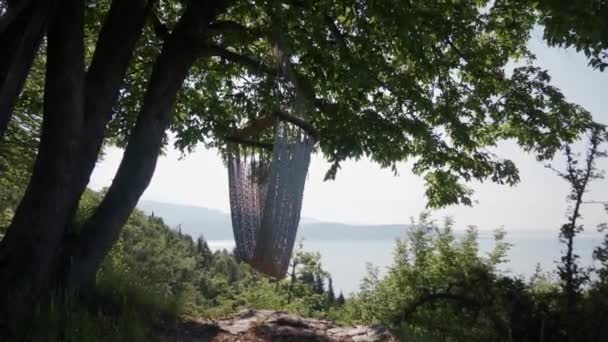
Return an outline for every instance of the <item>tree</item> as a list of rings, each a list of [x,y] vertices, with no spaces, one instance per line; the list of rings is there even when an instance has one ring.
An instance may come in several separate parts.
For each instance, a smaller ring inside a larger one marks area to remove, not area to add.
[[[595,248],[593,254],[594,259],[600,263],[600,267],[598,271],[598,277],[600,282],[604,284],[608,285],[608,231],[608,224],[604,224],[599,225],[601,226],[597,229],[601,232],[605,234],[603,239],[601,245]]]
[[[565,100],[546,72],[533,65],[525,43],[535,19],[532,8],[518,2],[493,2],[389,1],[367,3],[358,1],[176,1],[172,0],[100,1],[84,6],[84,0],[59,0],[51,10],[43,10],[49,1],[22,1],[25,7],[8,4],[0,26],[0,41],[18,39],[25,55],[34,57],[46,31],[46,50],[41,51],[45,76],[41,112],[32,106],[25,112],[42,114],[41,136],[30,180],[0,247],[0,285],[6,289],[19,288],[37,293],[49,289],[56,279],[72,293],[92,286],[97,268],[120,234],[120,230],[152,177],[158,155],[167,142],[167,131],[174,133],[176,147],[188,152],[199,143],[229,151],[227,137],[246,122],[288,106],[296,91],[303,95],[308,119],[322,134],[319,150],[332,164],[326,178],[334,178],[343,160],[366,156],[385,167],[394,167],[400,160],[415,159],[413,171],[425,177],[429,206],[471,202],[471,192],[464,183],[474,179],[513,184],[519,180],[515,165],[486,150],[502,139],[515,139],[523,148],[548,158],[565,142],[573,141],[590,123],[590,114]],[[115,178],[95,212],[76,230],[72,225],[78,202],[85,189],[104,141],[126,147]],[[0,117],[8,121],[33,59],[8,54],[11,63],[2,63],[0,101],[9,105],[0,108]],[[278,76],[273,50],[289,57],[290,81]],[[507,73],[507,62],[518,57],[522,65]],[[18,23],[29,30],[9,31]],[[276,91],[278,82],[283,95],[277,100]],[[8,75],[16,75],[14,81],[6,82]],[[270,142],[268,133],[260,140]]]
[[[52,0],[26,0],[22,1],[12,0],[0,1],[0,7],[7,13],[0,17],[0,45],[5,51],[0,57],[0,136],[3,136],[7,127],[18,96],[21,92],[28,74],[44,36],[51,10]]]
[[[296,248],[292,254],[292,257],[290,262],[288,274],[289,280],[288,295],[287,302],[291,304],[292,295],[293,297],[294,286],[297,280],[298,275],[297,274],[298,269],[302,261],[302,256],[304,252],[303,249],[303,239],[298,242],[298,244]]]
[[[327,299],[330,306],[335,304],[336,300],[335,291],[334,293],[333,285],[333,281],[330,275],[328,278],[328,280]]]
[[[342,292],[342,290],[336,300],[336,304],[340,307],[344,305],[346,301]]]
[[[550,167],[562,178],[568,182],[571,188],[568,199],[572,204],[571,212],[568,217],[568,222],[560,228],[560,240],[566,246],[565,253],[561,259],[561,263],[558,267],[558,273],[562,282],[563,291],[565,299],[565,312],[568,324],[567,333],[570,341],[576,340],[578,327],[575,323],[577,319],[577,302],[583,286],[589,279],[588,271],[580,268],[577,261],[579,257],[574,251],[574,242],[576,235],[583,231],[583,225],[579,223],[582,218],[580,211],[584,203],[583,198],[588,189],[589,183],[594,180],[603,178],[603,172],[596,170],[596,159],[606,157],[606,152],[600,150],[600,146],[607,137],[604,126],[596,125],[589,131],[589,144],[583,165],[579,167],[579,160],[570,145],[563,146],[567,164],[565,171],[560,171]]]
[[[368,274],[361,283],[360,291],[349,298],[343,309],[346,316],[355,322],[371,323],[380,322],[403,334],[402,339],[418,337],[423,340],[486,341],[528,341],[539,340],[523,338],[530,335],[531,318],[525,310],[517,310],[518,306],[526,305],[522,281],[501,276],[497,267],[504,262],[510,245],[504,241],[505,233],[501,229],[495,232],[495,242],[493,250],[482,256],[479,248],[476,228],[469,228],[459,240],[453,232],[453,221],[447,218],[441,227],[424,212],[418,222],[412,222],[405,239],[397,241],[393,264],[387,270],[387,274],[382,279],[378,275],[378,268],[368,267]],[[515,328],[512,320],[523,321],[525,325]]]
[[[325,292],[325,282],[323,276],[316,274],[314,277],[313,290],[315,293],[320,294],[324,294]]]
[[[199,260],[201,261],[201,267],[207,267],[211,260],[212,260],[213,254],[210,249],[207,242],[206,241],[203,236],[199,236],[197,239],[196,246],[196,252],[199,256]]]
[[[608,4],[602,0],[565,1],[547,0],[533,1],[540,14],[540,23],[544,28],[544,37],[550,46],[573,47],[578,51],[582,51],[588,58],[590,66],[601,71],[608,67],[608,24],[605,19],[608,15]]]

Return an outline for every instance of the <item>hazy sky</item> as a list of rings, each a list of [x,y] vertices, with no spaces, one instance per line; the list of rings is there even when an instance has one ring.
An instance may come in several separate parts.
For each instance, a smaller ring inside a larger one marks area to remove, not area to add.
[[[366,224],[393,223],[409,222],[410,217],[418,215],[425,207],[423,180],[412,174],[408,165],[400,165],[398,177],[366,160],[345,162],[335,181],[323,182],[323,177],[329,166],[320,155],[315,155],[312,161],[306,186],[302,215],[325,221]],[[493,229],[503,226],[508,230],[537,229],[557,229],[565,219],[567,184],[531,156],[522,152],[515,144],[503,143],[496,150],[500,156],[512,159],[520,169],[521,183],[515,187],[499,186],[490,182],[472,184],[477,202],[473,207],[452,206],[436,212],[435,217],[450,215],[455,219],[458,226],[475,225],[482,229]],[[227,173],[217,152],[201,148],[181,161],[179,152],[170,149],[167,155],[160,158],[152,182],[142,198],[159,201],[200,206],[229,211]],[[585,57],[573,51],[545,47],[541,33],[536,31],[529,43],[530,48],[537,54],[539,65],[549,70],[554,84],[562,90],[569,100],[582,105],[592,112],[597,121],[608,124],[608,72],[601,73],[588,67]],[[122,156],[122,150],[112,148],[107,150],[106,158],[98,164],[92,176],[90,185],[94,190],[109,185]],[[608,217],[599,205],[587,205],[583,211],[585,225],[590,228],[603,221],[608,221]],[[593,200],[608,200],[608,179],[594,182],[586,199]],[[556,166],[563,166],[563,159],[557,158],[554,162]],[[608,170],[608,161],[602,161],[599,166]]]

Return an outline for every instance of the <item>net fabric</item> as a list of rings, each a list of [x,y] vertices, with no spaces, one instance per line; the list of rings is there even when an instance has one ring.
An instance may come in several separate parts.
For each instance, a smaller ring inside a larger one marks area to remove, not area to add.
[[[300,217],[304,188],[313,147],[318,138],[318,134],[311,135],[298,125],[291,125],[277,119],[271,162],[261,161],[239,150],[228,159],[231,214],[237,255],[262,273],[279,278],[286,274],[297,233]],[[277,13],[274,23],[275,40],[272,47],[272,53],[277,63],[276,88],[277,106],[280,110],[283,104],[288,104],[286,112],[300,119],[306,119],[310,106],[306,96],[291,66],[290,58],[285,52],[285,46],[280,23],[281,14]],[[275,2],[277,10],[281,6]]]
[[[228,156],[229,192],[232,224],[236,245],[236,253],[239,258],[246,261],[251,259],[255,251],[256,238],[261,226],[262,212],[266,196],[268,176],[270,169],[268,163],[258,160],[252,155],[248,154],[246,150],[241,150]]]
[[[230,156],[228,161],[231,214],[237,254],[240,258],[261,272],[274,277],[283,277],[286,273],[296,237],[299,223],[304,190],[314,139],[298,128],[292,129],[285,123],[279,123],[270,163],[262,161],[239,151]]]

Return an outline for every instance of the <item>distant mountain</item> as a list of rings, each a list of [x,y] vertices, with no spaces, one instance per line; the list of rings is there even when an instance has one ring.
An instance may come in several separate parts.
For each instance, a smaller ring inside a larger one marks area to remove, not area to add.
[[[168,225],[174,228],[180,226],[183,233],[196,237],[202,235],[208,240],[232,240],[233,236],[230,215],[222,211],[195,206],[174,204],[143,200],[138,203],[138,208],[146,213],[161,217]],[[300,224],[298,238],[303,238],[307,240],[376,240],[393,239],[404,236],[407,225],[352,225],[339,223],[323,222],[315,219],[303,217]]]
[[[147,214],[151,214],[163,218],[164,222],[173,228],[180,226],[183,233],[190,235],[195,238],[202,234],[207,240],[224,240],[233,238],[231,227],[231,220],[228,214],[217,210],[201,207],[186,205],[174,204],[144,200],[139,202],[137,207]]]

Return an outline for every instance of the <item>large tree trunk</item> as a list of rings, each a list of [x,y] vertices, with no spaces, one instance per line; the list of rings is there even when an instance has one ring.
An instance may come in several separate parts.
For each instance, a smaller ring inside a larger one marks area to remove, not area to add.
[[[34,210],[42,210],[41,206],[54,206],[56,219],[33,222],[27,220],[15,221],[12,229],[33,236],[38,236],[39,240],[46,241],[37,235],[41,230],[59,232],[59,240],[47,241],[50,250],[56,251],[64,235],[65,229],[71,222],[79,200],[88,182],[103,141],[106,125],[111,117],[112,110],[135,47],[136,41],[140,37],[150,5],[143,0],[122,1],[117,0],[112,3],[99,36],[94,56],[84,82],[79,91],[84,110],[78,121],[66,120],[74,126],[73,130],[79,133],[72,144],[74,148],[71,152],[71,163],[63,165],[64,169],[62,175],[69,178],[68,184],[60,185],[63,191],[59,198],[55,192],[39,192],[32,196],[41,204],[34,208],[28,206],[23,209],[23,216],[34,217],[40,215]],[[48,160],[41,160],[39,170],[49,169]],[[48,140],[43,140],[40,148],[43,149]],[[53,269],[47,262],[43,267]],[[50,271],[46,270],[44,277],[48,277]],[[62,160],[53,160],[57,163],[62,163]],[[47,132],[51,135],[63,134]],[[15,245],[15,249],[21,249]]]
[[[152,178],[165,132],[170,122],[176,96],[192,65],[201,53],[200,42],[204,41],[207,25],[215,16],[219,6],[212,2],[192,2],[176,27],[165,43],[153,71],[136,124],[132,131],[120,165],[116,175],[104,198],[94,214],[85,224],[80,235],[75,241],[69,241],[66,247],[66,253],[69,259],[68,287],[70,292],[84,291],[91,288],[99,266],[117,239],[123,226]]]
[[[71,199],[72,207],[68,215],[68,225],[72,222],[78,207],[78,202],[87,185],[99,155],[106,131],[106,126],[112,117],[113,107],[119,94],[125,75],[131,61],[136,44],[141,34],[152,5],[153,1],[137,0],[122,1],[114,0],[105,19],[104,24],[99,35],[91,64],[87,72],[85,82],[85,103],[82,141],[80,143],[80,158],[72,185],[75,196]]]
[[[29,2],[21,1],[26,6],[10,8],[0,30],[0,73],[0,138],[3,137],[18,97],[21,92],[30,69],[39,49],[46,28],[49,15],[51,11],[51,0],[30,0]]]
[[[104,136],[106,126],[112,116],[112,108],[117,98],[134,51],[135,45],[141,34],[151,7],[152,0],[147,5],[145,0],[134,0],[126,1],[114,0],[111,6],[99,36],[91,64],[86,76],[85,93],[85,124],[84,128],[87,135],[83,142],[86,146],[82,151],[89,164],[89,171],[85,171],[86,177],[85,186],[88,181],[89,176],[97,158]]]
[[[62,0],[58,4],[52,16],[48,32],[47,65],[44,100],[44,113],[40,146],[30,182],[23,198],[17,209],[13,220],[0,246],[0,286],[4,287],[2,296],[9,295],[18,289],[24,292],[37,293],[48,285],[50,264],[63,235],[69,202],[65,200],[72,195],[69,189],[74,176],[72,171],[78,155],[78,148],[83,121],[84,63],[83,0]]]

